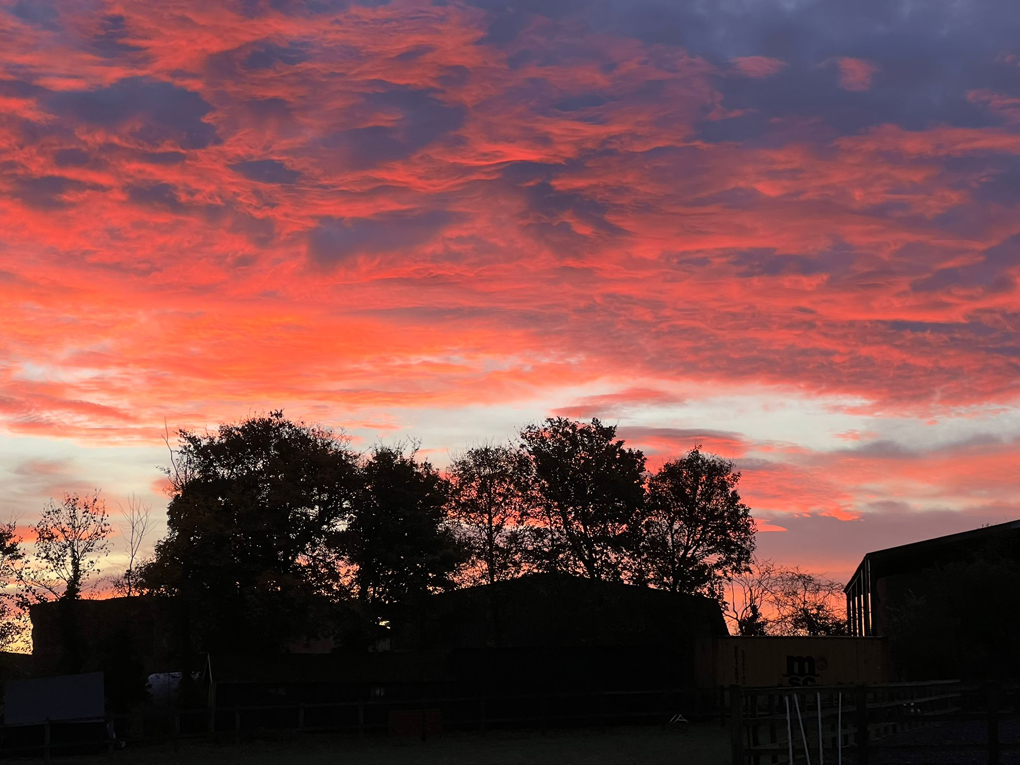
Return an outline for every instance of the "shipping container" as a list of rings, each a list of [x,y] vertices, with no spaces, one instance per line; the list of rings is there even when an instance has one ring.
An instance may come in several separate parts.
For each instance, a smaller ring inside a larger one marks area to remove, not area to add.
[[[698,681],[702,687],[738,685],[756,687],[787,686],[816,686],[889,682],[891,678],[885,642],[879,638],[830,637],[728,637],[700,643],[698,649]]]

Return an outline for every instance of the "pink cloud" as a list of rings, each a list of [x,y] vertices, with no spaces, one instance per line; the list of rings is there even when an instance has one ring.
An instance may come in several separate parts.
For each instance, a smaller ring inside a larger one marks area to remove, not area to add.
[[[743,76],[756,79],[768,78],[783,70],[787,66],[786,62],[778,59],[761,56],[748,56],[732,59],[731,63],[736,71]]]
[[[870,89],[874,75],[878,72],[879,67],[873,63],[863,59],[841,57],[836,59],[836,63],[839,73],[839,86],[845,90],[852,91],[864,91]]]

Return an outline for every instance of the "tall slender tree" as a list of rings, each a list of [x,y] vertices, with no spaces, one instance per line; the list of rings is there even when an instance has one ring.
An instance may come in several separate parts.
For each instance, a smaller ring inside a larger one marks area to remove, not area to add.
[[[18,570],[27,600],[39,602],[49,600],[71,601],[80,599],[88,580],[100,573],[99,563],[109,552],[109,536],[111,532],[105,502],[97,490],[89,494],[81,495],[73,493],[66,494],[60,504],[50,501],[45,507],[39,521],[31,528],[35,538],[33,554],[25,560]]]
[[[122,508],[121,515],[123,522],[119,529],[122,537],[127,543],[128,562],[124,572],[114,583],[115,590],[126,596],[137,595],[140,575],[142,546],[155,524],[151,516],[151,506],[142,502],[140,498],[132,494],[128,501],[128,506],[126,510]]]
[[[449,512],[471,557],[470,563],[465,570],[465,581],[490,583],[516,577],[526,570],[528,554],[535,530],[527,524],[534,514],[537,501],[532,463],[525,451],[510,445],[482,445],[470,449],[454,461],[450,469],[451,493]]]
[[[628,560],[638,543],[643,502],[643,475],[645,459],[641,451],[627,448],[622,439],[616,439],[616,427],[604,425],[597,419],[585,423],[558,417],[548,419],[542,424],[525,427],[520,434],[525,449],[533,463],[543,539],[538,551],[538,564],[547,569],[579,574],[595,580],[618,580],[624,577]]]

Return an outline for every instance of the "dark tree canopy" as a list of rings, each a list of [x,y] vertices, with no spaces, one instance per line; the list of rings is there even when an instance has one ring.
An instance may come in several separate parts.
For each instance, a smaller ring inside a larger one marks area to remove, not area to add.
[[[352,584],[359,600],[374,610],[453,586],[453,574],[465,558],[464,552],[446,523],[444,510],[449,497],[449,485],[429,462],[416,460],[413,451],[407,455],[402,448],[377,447],[361,466],[362,485],[346,528],[337,538],[337,547],[343,552],[353,571]]]
[[[465,581],[491,583],[520,576],[526,569],[533,529],[527,525],[535,510],[536,501],[532,461],[523,450],[509,445],[483,445],[471,449],[454,461],[450,469],[451,495],[449,510],[452,521],[458,525],[459,535],[471,557]]]
[[[742,502],[737,489],[740,473],[734,472],[732,463],[694,448],[681,458],[666,463],[648,481],[647,510],[643,525],[643,556],[638,569],[650,583],[673,592],[700,593],[720,598],[722,585],[726,578],[746,568],[754,548],[754,526],[749,507]]]
[[[626,448],[623,441],[616,438],[616,427],[603,425],[598,419],[583,423],[563,418],[549,418],[541,425],[527,426],[520,434],[525,448],[533,462],[544,538],[540,551],[540,565],[549,569],[581,574],[595,580],[618,580],[622,578],[629,558],[637,542],[643,501],[643,475],[645,459],[641,451]]]
[[[169,470],[172,492],[168,509],[167,536],[156,545],[155,560],[144,569],[141,583],[151,591],[179,596],[189,608],[213,618],[206,626],[211,641],[247,631],[251,640],[280,645],[295,634],[308,634],[308,599],[312,592],[305,576],[306,556],[347,518],[358,489],[357,457],[349,451],[345,440],[328,430],[291,422],[278,411],[221,427],[205,436],[183,430]]]

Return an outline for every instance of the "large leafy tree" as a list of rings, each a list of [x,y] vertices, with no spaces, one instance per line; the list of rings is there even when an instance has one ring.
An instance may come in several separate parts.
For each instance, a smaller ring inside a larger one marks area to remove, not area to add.
[[[465,572],[465,580],[474,583],[491,583],[519,576],[526,569],[533,529],[528,524],[535,510],[536,500],[532,462],[524,451],[512,445],[483,445],[470,449],[454,461],[450,469],[451,493],[449,512],[471,557],[471,561]]]
[[[627,448],[622,440],[616,438],[616,428],[594,419],[588,423],[557,417],[523,429],[520,435],[525,449],[532,460],[544,543],[539,548],[539,564],[548,569],[580,574],[595,580],[620,580],[638,540],[643,503],[643,477],[645,458],[641,451]]]
[[[648,481],[646,514],[643,521],[642,552],[638,567],[641,577],[657,587],[680,593],[700,593],[721,598],[723,586],[727,578],[746,569],[754,549],[754,523],[748,506],[742,502],[737,489],[741,473],[734,471],[732,463],[694,448],[682,457],[665,463]]]
[[[465,558],[464,551],[446,522],[445,509],[449,496],[449,484],[429,462],[416,460],[414,448],[408,454],[404,448],[379,446],[361,465],[362,484],[345,529],[335,537],[333,544],[349,565],[351,585],[359,601],[370,610],[381,614],[390,605],[411,600],[424,594],[453,586],[453,575]]]
[[[319,602],[307,575],[307,557],[348,518],[359,484],[357,459],[344,438],[328,430],[287,420],[279,410],[234,424],[221,425],[214,433],[200,434],[181,430],[179,447],[171,453],[171,467],[166,471],[171,485],[166,537],[156,545],[154,560],[142,571],[141,584],[150,591],[176,596],[186,609],[186,617],[205,630],[199,638],[206,648],[233,647],[242,635],[246,645],[277,646],[314,631],[312,604]]]

